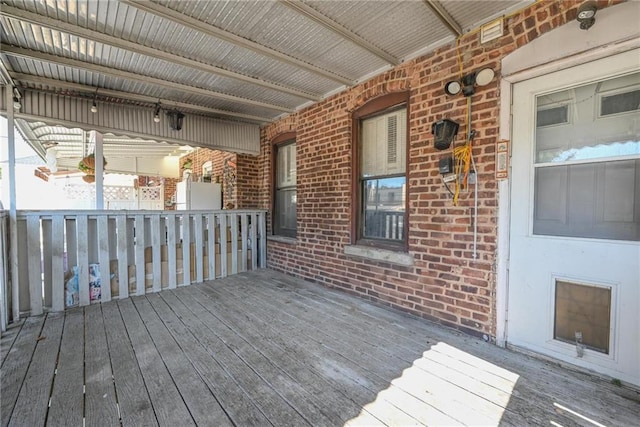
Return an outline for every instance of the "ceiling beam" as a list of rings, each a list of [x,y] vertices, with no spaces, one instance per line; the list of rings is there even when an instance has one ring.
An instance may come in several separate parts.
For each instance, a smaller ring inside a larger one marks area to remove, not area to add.
[[[208,35],[225,41],[232,44],[285,63],[326,78],[347,85],[352,85],[353,81],[338,74],[309,63],[232,33],[188,16],[163,6],[147,1],[120,0],[120,2],[143,11],[147,12]]]
[[[0,56],[0,82],[4,85],[13,85],[13,82],[10,76],[10,71],[9,69]]]
[[[426,5],[431,9],[445,26],[458,37],[464,34],[460,25],[446,10],[439,1],[435,0],[423,0]]]
[[[136,53],[163,60],[177,65],[195,69],[204,72],[238,80],[243,82],[278,91],[309,100],[316,101],[320,100],[320,95],[312,94],[299,90],[283,86],[260,79],[248,76],[208,64],[180,56],[91,30],[14,7],[3,5],[0,15],[9,18],[62,32],[82,38]]]
[[[371,43],[360,36],[337,23],[310,6],[298,0],[279,0],[279,3],[312,20],[324,27],[332,31],[388,63],[395,66],[399,64],[399,59]]]
[[[151,84],[162,87],[169,90],[179,90],[193,94],[236,102],[247,105],[255,106],[283,112],[292,113],[293,109],[277,105],[249,99],[196,87],[148,76],[133,73],[74,59],[66,58],[37,51],[12,46],[4,44],[0,44],[0,49],[3,54],[52,63],[64,66],[87,70],[108,76],[134,81],[144,84]]]
[[[121,91],[99,88],[98,91],[99,95],[107,96],[121,99],[152,104],[158,103],[182,109],[208,114],[224,115],[228,117],[242,119],[262,123],[266,123],[273,120],[270,118],[226,111],[218,109],[205,107],[193,104],[165,100],[148,96]],[[68,82],[28,74],[14,73],[10,73],[13,79],[20,82],[50,86],[55,88],[69,90],[95,95],[96,91],[96,87]]]

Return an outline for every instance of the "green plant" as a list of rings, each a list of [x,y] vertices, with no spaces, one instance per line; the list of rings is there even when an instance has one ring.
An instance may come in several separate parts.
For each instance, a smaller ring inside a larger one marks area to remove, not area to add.
[[[85,157],[80,161],[78,165],[78,169],[82,172],[86,173],[88,175],[95,175],[95,154],[92,153]],[[107,164],[106,159],[103,158],[103,169]]]

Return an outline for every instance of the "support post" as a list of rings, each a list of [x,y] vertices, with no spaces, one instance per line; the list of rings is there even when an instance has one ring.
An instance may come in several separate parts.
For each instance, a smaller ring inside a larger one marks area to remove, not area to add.
[[[16,162],[15,139],[15,130],[13,100],[13,88],[7,86],[5,91],[7,110],[8,159],[9,177],[9,212],[10,220],[9,227],[10,249],[10,263],[12,294],[12,319],[14,323],[20,319],[19,291],[18,249],[17,216],[16,193]]]
[[[94,143],[95,169],[96,203],[96,210],[104,210],[104,184],[103,144],[103,135],[94,130],[91,133],[91,139]]]

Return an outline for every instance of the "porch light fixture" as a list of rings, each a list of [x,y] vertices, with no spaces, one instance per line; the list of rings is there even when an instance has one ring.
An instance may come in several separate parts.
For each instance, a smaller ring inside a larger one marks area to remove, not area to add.
[[[597,3],[594,1],[587,1],[580,6],[577,13],[577,20],[580,24],[580,29],[584,30],[588,30],[595,22],[595,15],[597,11]]]
[[[96,103],[98,91],[98,89],[96,89],[96,91],[94,95],[92,104],[91,109],[90,108],[91,113],[97,113],[98,111],[97,103]]]
[[[433,123],[432,126],[432,133],[434,136],[434,142],[435,148],[439,150],[443,150],[448,149],[458,132],[459,124],[456,122],[448,119],[444,119]]]
[[[485,68],[481,70],[472,72],[464,76],[459,80],[455,80],[447,82],[444,89],[448,95],[457,95],[461,91],[466,98],[474,94],[476,86],[484,86],[488,84],[493,80],[495,73],[492,68]]]
[[[184,119],[185,115],[178,110],[174,109],[167,112],[166,114],[168,118],[169,122],[169,126],[172,130],[179,131],[182,129]]]
[[[153,119],[155,123],[159,123],[160,121],[160,112],[161,108],[159,103],[157,103],[155,109],[154,113],[154,117]]]
[[[20,99],[20,93],[18,89],[14,87],[13,90],[13,106],[14,110],[19,111],[21,108],[22,107]]]

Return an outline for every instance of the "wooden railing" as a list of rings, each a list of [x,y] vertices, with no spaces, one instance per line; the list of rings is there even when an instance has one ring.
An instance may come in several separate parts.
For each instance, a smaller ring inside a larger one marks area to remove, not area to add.
[[[265,211],[238,211],[17,211],[18,255],[18,284],[12,286],[12,291],[18,291],[19,312],[38,316],[45,310],[60,311],[71,306],[95,303],[174,288],[266,266],[266,232]]]
[[[403,240],[404,226],[404,212],[379,210],[371,210],[367,209],[365,213],[365,237]]]
[[[9,289],[9,278],[8,274],[9,256],[8,240],[9,230],[9,212],[0,209],[0,331],[5,332],[9,317],[9,300],[10,296]]]

